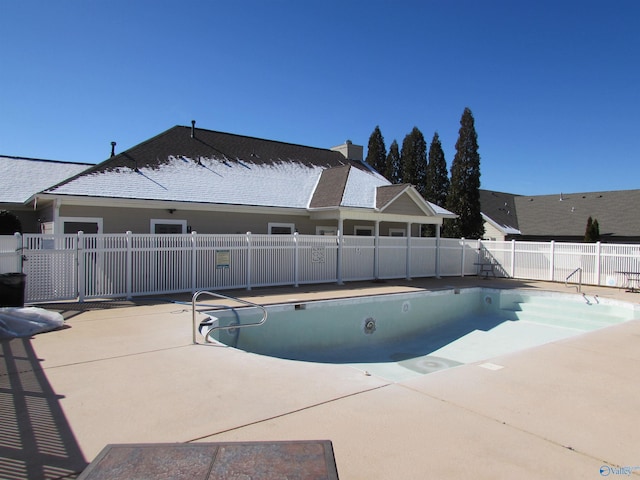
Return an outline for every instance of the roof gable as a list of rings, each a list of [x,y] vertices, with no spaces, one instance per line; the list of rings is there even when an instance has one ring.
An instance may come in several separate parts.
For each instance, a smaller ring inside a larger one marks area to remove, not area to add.
[[[425,215],[425,208],[418,205],[406,191],[397,197],[392,202],[385,206],[384,213],[392,214],[413,215]],[[432,214],[434,212],[428,212]]]
[[[380,186],[377,190],[376,208],[381,212],[393,214],[412,215],[419,215],[440,216],[444,218],[455,218],[458,216],[439,206],[425,200],[411,184],[394,184],[394,185]]]

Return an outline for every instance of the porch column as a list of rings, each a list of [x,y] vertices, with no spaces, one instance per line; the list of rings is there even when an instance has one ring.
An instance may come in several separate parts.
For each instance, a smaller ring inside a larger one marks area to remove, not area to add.
[[[440,279],[441,278],[440,273],[440,265],[441,261],[440,254],[440,238],[441,226],[440,224],[436,224],[436,247],[435,264],[435,268],[436,278]]]
[[[406,256],[406,279],[411,281],[411,249],[412,223],[408,222],[406,226],[407,232]]]
[[[57,235],[64,234],[64,226],[60,220],[60,211],[61,201],[59,198],[54,200],[53,219],[53,223],[54,225],[53,229],[53,233]]]
[[[337,244],[337,258],[336,267],[337,285],[343,285],[344,283],[342,277],[342,273],[343,251],[342,252],[343,244],[343,236],[344,222],[342,218],[338,218]]]

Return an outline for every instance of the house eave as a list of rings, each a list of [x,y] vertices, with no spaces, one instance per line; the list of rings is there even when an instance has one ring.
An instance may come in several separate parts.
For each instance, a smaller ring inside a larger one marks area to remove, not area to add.
[[[237,213],[277,214],[307,216],[308,212],[303,208],[229,204],[194,202],[186,202],[162,200],[131,199],[125,198],[77,196],[48,194],[38,194],[37,198],[39,203],[58,200],[60,206],[67,205],[95,207],[135,208],[144,209],[169,209],[189,211],[209,211]]]
[[[507,225],[503,225],[499,224],[491,218],[482,212],[481,214],[484,220],[485,221],[501,232],[505,235],[521,235],[521,231],[513,227]]]
[[[439,216],[404,215],[398,214],[387,214],[377,209],[373,209],[349,207],[321,207],[323,208],[308,209],[311,220],[352,220],[389,222],[396,223],[430,224],[437,225],[441,225],[443,219]]]

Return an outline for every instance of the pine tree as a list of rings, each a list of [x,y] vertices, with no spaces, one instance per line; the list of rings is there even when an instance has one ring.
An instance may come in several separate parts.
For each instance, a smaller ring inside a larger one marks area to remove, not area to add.
[[[384,139],[378,126],[376,126],[369,139],[367,156],[366,158],[366,162],[377,171],[382,174],[385,168],[387,154]]]
[[[592,238],[591,237],[593,230],[593,220],[591,216],[589,216],[587,221],[586,230],[585,228],[584,242],[593,242]]]
[[[474,125],[474,119],[470,108],[465,108],[460,123],[459,137],[455,145],[456,153],[451,168],[451,180],[446,205],[447,209],[458,215],[458,218],[445,221],[444,234],[449,237],[458,238],[480,239],[484,234],[484,227],[480,207],[480,157],[478,151],[477,136]]]
[[[593,243],[597,242],[600,238],[599,225],[597,219],[593,220],[591,216],[589,216],[587,222],[586,230],[585,233],[584,242]]]
[[[387,157],[383,174],[384,177],[388,179],[391,183],[396,184],[401,183],[402,174],[401,169],[400,156],[398,142],[394,139],[390,147]]]
[[[435,132],[429,150],[426,177],[426,192],[425,199],[439,206],[445,206],[450,185],[444,153],[440,142],[438,133]]]
[[[427,168],[426,147],[426,143],[423,135],[417,127],[414,127],[410,133],[404,139],[400,156],[402,168],[402,174],[401,183],[411,183],[424,198],[426,193],[426,172]]]
[[[438,133],[435,132],[429,149],[426,176],[426,188],[425,199],[439,206],[445,206],[450,183],[444,154],[439,137]],[[427,225],[424,230],[426,236],[435,236],[435,226],[431,225]]]

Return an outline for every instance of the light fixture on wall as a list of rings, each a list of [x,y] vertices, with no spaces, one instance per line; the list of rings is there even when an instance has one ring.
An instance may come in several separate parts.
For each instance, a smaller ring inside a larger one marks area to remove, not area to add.
[[[171,214],[172,214],[177,210],[175,209],[168,209],[168,213]]]

